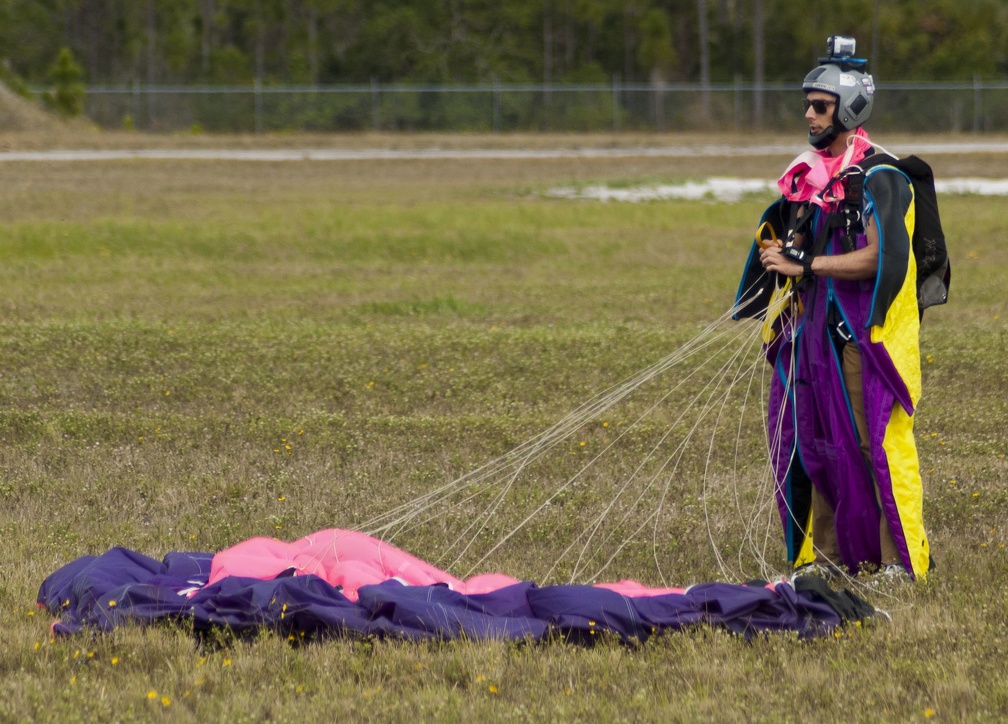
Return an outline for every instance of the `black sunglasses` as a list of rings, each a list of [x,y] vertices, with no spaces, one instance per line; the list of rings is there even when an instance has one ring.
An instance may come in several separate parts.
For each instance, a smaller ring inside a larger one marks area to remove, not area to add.
[[[836,104],[836,102],[831,100],[822,100],[820,99],[810,100],[806,98],[802,100],[803,111],[806,113],[811,106],[817,114],[825,114],[828,108]]]

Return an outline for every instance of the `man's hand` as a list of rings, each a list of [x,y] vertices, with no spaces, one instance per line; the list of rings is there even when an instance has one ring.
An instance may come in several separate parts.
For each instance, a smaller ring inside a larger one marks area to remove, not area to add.
[[[760,260],[763,267],[766,271],[776,272],[789,277],[798,277],[802,276],[804,271],[802,265],[783,254],[781,247],[777,246],[770,246],[760,250]]]

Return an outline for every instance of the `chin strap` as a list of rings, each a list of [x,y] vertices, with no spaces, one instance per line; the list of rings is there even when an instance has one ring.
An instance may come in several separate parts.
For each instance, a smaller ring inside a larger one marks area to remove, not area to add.
[[[823,150],[829,147],[838,136],[835,124],[833,124],[822,133],[815,135],[809,134],[808,140],[811,145],[818,150]]]

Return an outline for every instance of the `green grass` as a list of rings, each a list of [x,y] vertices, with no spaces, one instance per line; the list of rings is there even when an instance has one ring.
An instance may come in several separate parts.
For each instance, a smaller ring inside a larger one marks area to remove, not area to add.
[[[927,312],[922,334],[924,391],[916,429],[926,493],[925,518],[938,567],[926,584],[870,598],[893,617],[810,643],[777,634],[749,642],[706,628],[659,637],[642,646],[462,642],[427,644],[342,639],[296,647],[269,633],[247,641],[197,641],[184,626],[158,626],[52,640],[34,599],[43,577],[78,556],[122,545],[159,557],[171,549],[217,550],[257,534],[294,539],[321,528],[354,526],[499,456],[543,430],[592,396],[680,348],[730,307],[756,219],[768,200],[626,204],[548,200],[540,192],[552,186],[696,178],[705,171],[673,159],[323,163],[142,162],[1,164],[0,177],[0,531],[8,549],[0,574],[0,719],[133,719],[172,714],[187,720],[318,719],[332,712],[374,719],[921,719],[998,719],[1008,716],[1008,648],[1005,424],[1008,420],[1008,322],[1003,298],[1007,265],[1000,200],[943,197],[942,210],[954,263],[951,304]],[[549,574],[559,555],[666,432],[686,436],[692,419],[676,420],[709,378],[687,378],[687,365],[587,424],[535,467],[489,524],[484,543],[507,531],[678,380],[686,383],[571,489],[481,567],[545,582],[570,574],[569,561]],[[763,455],[759,422],[732,396],[728,434],[698,436],[673,479],[658,520],[658,550],[648,527],[601,577],[661,582],[655,562],[672,585],[722,578],[713,551],[734,556],[765,492],[757,487]],[[433,560],[486,498],[404,534],[399,544]],[[655,505],[654,490],[641,508],[625,505],[609,517],[614,535],[601,552],[608,555]],[[773,174],[787,159],[741,160],[748,175]],[[783,570],[783,546],[774,526],[764,550],[771,565]],[[985,160],[990,175],[1008,175],[1008,158]],[[710,173],[732,172],[731,161],[710,161]]]

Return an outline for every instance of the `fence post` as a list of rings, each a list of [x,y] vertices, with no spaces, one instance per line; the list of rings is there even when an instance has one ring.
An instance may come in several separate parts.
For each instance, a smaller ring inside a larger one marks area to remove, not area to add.
[[[658,80],[651,83],[651,91],[654,109],[654,118],[655,130],[659,132],[665,132],[666,128],[665,119],[665,110],[664,106],[665,84],[664,80]]]
[[[496,77],[494,77],[492,90],[493,104],[493,128],[495,133],[500,133],[501,129],[501,94],[499,82]]]
[[[734,75],[733,90],[733,128],[737,131],[741,124],[741,119],[740,117],[742,105],[741,100],[741,74],[737,73]]]
[[[373,130],[377,132],[380,130],[379,108],[379,92],[378,83],[375,77],[372,76],[371,80],[372,96],[372,110]]]
[[[612,84],[613,125],[613,129],[614,133],[620,133],[620,108],[621,108],[619,100],[620,93],[619,76],[614,74]]]
[[[263,119],[261,78],[256,77],[254,81],[254,102],[255,124],[255,131],[257,135],[263,134]]]
[[[982,113],[981,102],[981,84],[979,74],[975,73],[973,77],[973,130],[974,134],[980,133],[981,127],[981,117]]]
[[[140,126],[141,98],[139,81],[134,80],[132,83],[133,85],[133,92],[132,96],[133,102],[133,124],[135,129],[139,130]]]
[[[148,85],[147,89],[148,111],[148,130],[154,131],[157,126],[157,114],[155,93],[153,85]]]

